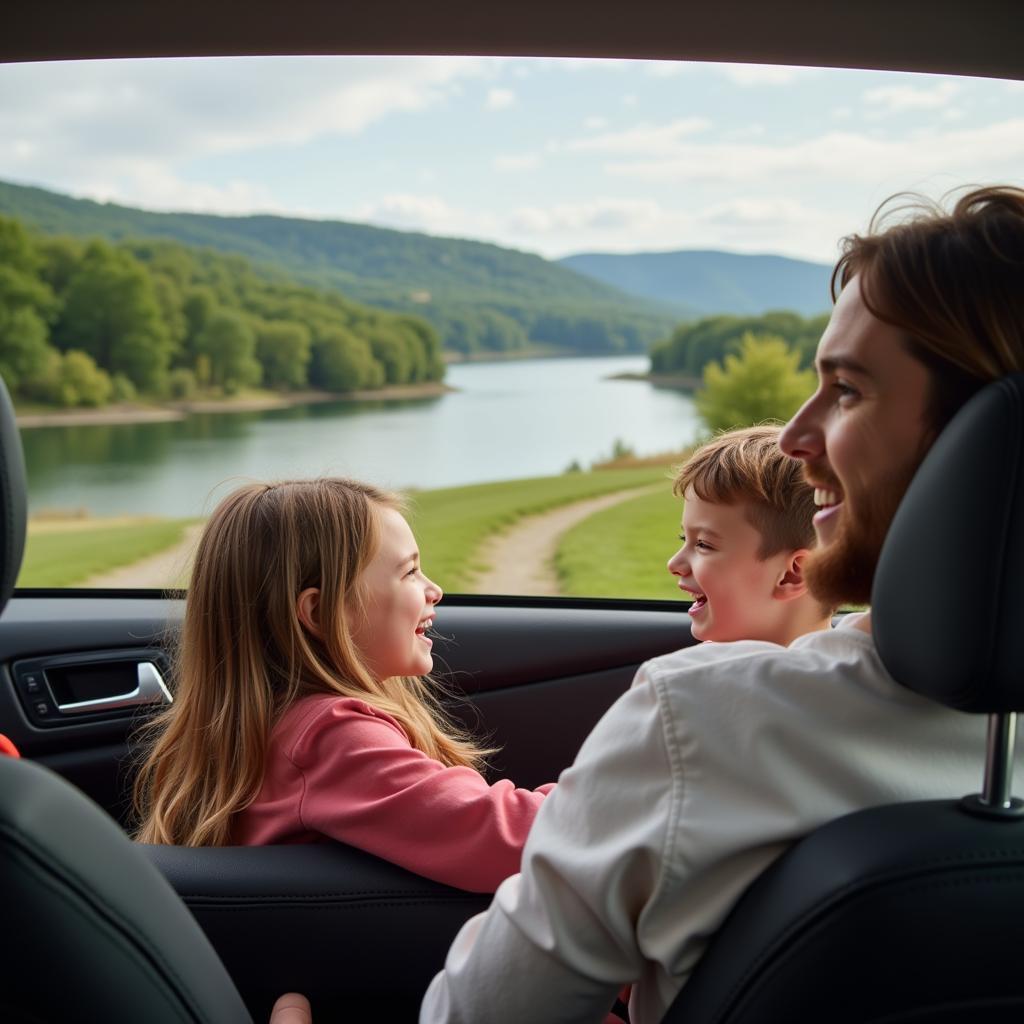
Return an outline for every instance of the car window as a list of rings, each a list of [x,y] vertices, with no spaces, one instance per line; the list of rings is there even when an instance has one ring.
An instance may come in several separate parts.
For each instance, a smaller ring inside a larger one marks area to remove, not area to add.
[[[715,428],[788,416],[810,388],[808,370],[829,306],[829,274],[841,235],[866,228],[870,212],[891,193],[910,189],[935,197],[961,184],[1019,180],[1024,144],[1021,83],[898,73],[618,60],[379,57],[117,60],[0,65],[0,371],[15,399],[28,465],[30,521],[22,588],[161,588],[187,586],[190,551],[213,504],[241,480],[324,474],[350,475],[407,493],[425,567],[448,592],[679,600],[665,563],[676,547],[682,505],[671,493],[672,468]]]

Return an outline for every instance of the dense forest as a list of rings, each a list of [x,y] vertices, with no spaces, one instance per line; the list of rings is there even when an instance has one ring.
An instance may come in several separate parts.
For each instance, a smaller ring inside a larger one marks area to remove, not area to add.
[[[726,355],[739,354],[745,336],[781,338],[799,357],[799,365],[806,367],[812,365],[818,341],[828,322],[829,313],[806,319],[791,311],[773,311],[760,316],[745,317],[731,316],[714,316],[677,327],[670,337],[651,348],[651,374],[700,378],[705,366],[712,361],[722,362]]]
[[[320,290],[288,280],[283,274],[258,273],[245,259],[163,241],[121,241],[116,243],[37,234],[16,219],[0,216],[0,373],[15,396],[61,406],[96,406],[140,397],[187,399],[203,393],[229,395],[256,385],[284,392],[312,387],[334,392],[440,380],[444,373],[438,334],[424,319],[359,306],[334,291]]]
[[[442,238],[351,223],[270,216],[231,217],[180,213],[157,213],[73,198],[44,190],[0,182],[0,211],[44,233],[118,241],[141,238],[161,238],[244,256],[257,269],[272,268],[317,290],[336,290],[355,301],[428,320],[440,334],[445,348],[466,355],[494,353],[537,348],[584,354],[643,352],[672,328],[680,313],[653,301],[632,296],[539,256],[480,242]]]

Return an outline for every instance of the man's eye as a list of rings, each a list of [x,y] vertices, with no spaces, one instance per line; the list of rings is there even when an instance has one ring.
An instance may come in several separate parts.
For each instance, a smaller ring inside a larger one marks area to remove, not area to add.
[[[847,382],[841,379],[836,379],[832,384],[833,390],[837,393],[839,402],[853,400],[859,397],[859,391]]]

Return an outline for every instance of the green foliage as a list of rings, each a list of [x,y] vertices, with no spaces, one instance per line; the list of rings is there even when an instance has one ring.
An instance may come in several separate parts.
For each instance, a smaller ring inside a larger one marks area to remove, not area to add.
[[[0,375],[12,392],[17,393],[25,388],[26,384],[44,375],[53,350],[47,343],[47,326],[36,311],[28,305],[10,306],[0,304]],[[0,277],[2,277],[4,268],[0,268]]]
[[[94,240],[84,245],[69,239],[35,237],[18,222],[0,216],[0,371],[14,395],[61,404],[93,403],[103,389],[76,357],[67,369],[58,352],[85,352],[110,379],[109,396],[123,402],[142,394],[188,400],[211,388],[229,395],[260,382],[276,390],[299,390],[312,384],[335,392],[443,379],[445,369],[437,333],[424,319],[364,308],[333,292],[317,290],[288,280],[278,272],[258,272],[243,259],[156,240],[108,243]]]
[[[743,337],[748,334],[777,336],[783,339],[799,356],[799,365],[808,366],[812,364],[817,343],[828,321],[828,315],[806,318],[789,311],[774,311],[755,317],[715,316],[677,327],[670,338],[653,346],[650,353],[652,373],[700,378],[706,365],[714,361],[720,362],[728,355],[738,353]]]
[[[102,367],[112,372],[125,374],[141,391],[157,391],[162,387],[170,359],[173,343],[160,312],[152,280],[143,267],[129,252],[94,241],[88,247],[69,283],[60,317],[54,327],[53,339],[60,350],[75,349],[87,353]]]
[[[256,335],[255,354],[262,368],[262,378],[265,385],[273,389],[290,390],[303,388],[308,383],[308,370],[311,357],[311,335],[309,329],[299,322],[270,322],[260,321],[255,328]]]
[[[122,374],[114,374],[111,378],[111,400],[115,402],[132,402],[136,400],[138,396],[137,390],[132,382],[127,377]]]
[[[284,273],[322,292],[342,293],[354,300],[429,321],[444,339],[445,347],[464,353],[504,351],[544,345],[585,354],[627,351],[640,352],[667,333],[674,319],[658,304],[632,296],[539,256],[481,243],[337,222],[319,222],[268,216],[238,217],[155,213],[70,198],[41,190],[0,183],[0,213],[14,214],[40,230],[83,237],[169,239],[181,245],[210,248],[243,256],[264,280],[281,279]],[[229,293],[239,271],[222,264],[224,280],[213,285],[219,305],[236,305]],[[161,242],[136,243],[136,255],[143,263],[156,260]],[[161,255],[160,271],[185,288],[184,276]]]
[[[208,357],[210,370],[209,379],[211,384],[222,389],[227,394],[233,394],[244,388],[260,381],[262,370],[255,357],[256,338],[253,331],[241,316],[233,312],[216,312],[209,319],[194,341],[196,353]]]
[[[555,567],[562,593],[569,596],[610,597],[671,600],[680,596],[665,564],[679,546],[678,537],[683,502],[673,496],[669,474],[662,469],[662,485],[653,491],[596,513],[565,533],[556,549]]]
[[[50,349],[44,367],[30,379],[23,383],[22,391],[31,397],[65,408],[84,407],[98,407],[108,402],[112,396],[113,386],[109,375],[99,367],[89,354],[76,350],[60,353]]]
[[[788,420],[815,388],[816,378],[813,371],[800,369],[800,355],[789,348],[780,337],[746,335],[742,338],[739,355],[726,355],[723,366],[714,361],[705,368],[702,388],[695,396],[696,409],[708,427],[714,431],[746,426],[768,420]]]
[[[196,374],[191,370],[180,366],[169,373],[166,392],[169,398],[179,401],[187,401],[192,399],[196,396],[198,389]]]
[[[366,388],[376,388],[382,386],[386,380],[383,366],[375,360],[368,343],[363,339],[342,328],[327,328],[313,345],[310,380],[313,385],[327,390],[341,392]]]

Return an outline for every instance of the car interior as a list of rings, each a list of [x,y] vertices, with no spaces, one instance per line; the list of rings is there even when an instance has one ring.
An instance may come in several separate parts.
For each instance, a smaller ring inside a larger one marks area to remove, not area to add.
[[[0,757],[0,881],[10,942],[0,972],[0,1012],[5,1020],[261,1021],[285,990],[309,995],[316,1020],[410,1020],[462,922],[488,905],[489,897],[442,886],[343,845],[200,849],[135,845],[127,839],[134,727],[173,686],[167,660],[185,597],[152,591],[14,590],[26,530],[24,467],[7,391],[0,391],[0,488],[3,546],[0,580],[0,728],[21,750],[21,761]],[[1017,909],[1024,856],[1018,801],[1009,798],[1014,714],[1024,703],[1016,612],[1024,599],[1020,532],[1024,495],[1017,468],[1024,458],[1024,382],[1015,378],[986,389],[936,444],[899,513],[879,571],[873,605],[880,651],[895,679],[916,692],[966,712],[990,714],[990,758],[978,768],[980,799],[874,809],[825,826],[780,860],[742,899],[667,1019],[682,1021],[962,1021],[1019,1019],[1024,993],[1016,968]],[[403,1],[369,7],[317,0],[238,6],[189,0],[162,9],[105,0],[87,5],[43,1],[5,14],[0,61],[37,61],[105,57],[258,54],[456,54],[630,57],[900,69],[1021,79],[1020,12],[1014,0],[850,5],[728,0],[716,5],[646,0],[628,7],[567,2],[489,7],[453,0],[430,6]],[[694,643],[680,603],[446,595],[445,635],[437,645],[447,684],[462,696],[452,713],[501,748],[490,770],[527,788],[554,780],[645,659]],[[991,601],[977,612],[987,631],[943,629],[934,596],[949,589],[942,540],[967,521],[987,540],[976,594]]]

